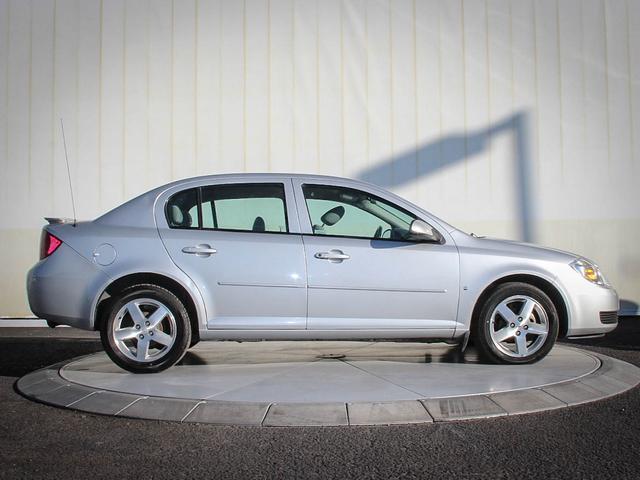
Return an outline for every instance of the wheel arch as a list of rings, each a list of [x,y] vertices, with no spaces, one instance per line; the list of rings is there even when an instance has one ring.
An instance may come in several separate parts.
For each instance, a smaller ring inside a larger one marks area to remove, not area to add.
[[[499,286],[506,283],[515,282],[520,282],[529,284],[538,288],[548,295],[556,308],[559,319],[559,337],[563,337],[567,335],[569,320],[569,312],[567,304],[564,297],[558,287],[545,278],[532,274],[512,274],[500,278],[494,281],[484,289],[476,301],[472,313],[471,326],[470,331],[474,331],[473,329],[477,321],[484,302],[493,291]]]
[[[192,331],[192,335],[197,342],[199,340],[200,318],[195,300],[186,288],[181,283],[174,279],[162,274],[147,272],[135,273],[125,275],[114,280],[104,288],[97,302],[94,312],[94,321],[93,326],[94,330],[99,330],[104,319],[104,316],[110,304],[112,298],[128,288],[137,284],[152,284],[157,285],[168,290],[178,297],[185,307],[189,316]]]

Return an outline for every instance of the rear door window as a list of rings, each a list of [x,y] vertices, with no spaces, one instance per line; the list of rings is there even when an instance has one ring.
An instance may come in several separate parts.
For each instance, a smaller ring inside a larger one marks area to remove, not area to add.
[[[264,184],[235,184],[208,186],[202,188],[202,210],[203,228],[210,229],[240,231],[262,233],[285,233],[289,232],[286,211],[284,184]]]

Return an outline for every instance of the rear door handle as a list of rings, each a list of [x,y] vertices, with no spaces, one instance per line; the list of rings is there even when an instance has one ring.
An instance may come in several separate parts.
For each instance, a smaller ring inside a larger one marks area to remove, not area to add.
[[[194,254],[200,257],[207,257],[218,252],[208,244],[200,244],[195,246],[187,246],[182,248],[182,252],[188,254]]]
[[[318,259],[333,261],[337,263],[341,262],[350,258],[349,254],[346,254],[340,250],[335,249],[327,252],[318,252],[313,256]]]

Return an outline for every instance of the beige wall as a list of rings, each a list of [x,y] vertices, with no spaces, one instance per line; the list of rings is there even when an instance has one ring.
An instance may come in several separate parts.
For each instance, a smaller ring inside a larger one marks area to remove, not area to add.
[[[0,204],[4,213],[0,228],[2,275],[0,279],[0,316],[28,315],[24,289],[25,271],[36,261],[42,216],[72,216],[59,124],[64,116],[78,216],[90,219],[145,190],[175,178],[230,171],[316,172],[364,178],[388,187],[459,226],[477,233],[526,239],[581,253],[598,261],[625,299],[640,302],[640,2],[630,0],[514,1],[294,1],[290,0],[196,1],[0,0]]]

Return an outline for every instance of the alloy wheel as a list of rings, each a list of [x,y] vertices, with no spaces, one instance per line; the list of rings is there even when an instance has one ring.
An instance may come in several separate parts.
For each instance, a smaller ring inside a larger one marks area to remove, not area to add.
[[[171,349],[176,340],[177,332],[177,326],[175,318],[170,309],[162,303],[156,300],[148,298],[139,298],[127,302],[118,312],[113,323],[112,333],[114,342],[119,351],[128,358],[137,362],[146,363],[155,361],[165,356]]]
[[[505,299],[498,304],[492,313],[489,325],[491,339],[495,347],[501,352],[509,357],[518,358],[527,357],[532,355],[542,348],[549,333],[549,321],[546,311],[539,302],[530,296],[522,295],[516,295]]]

